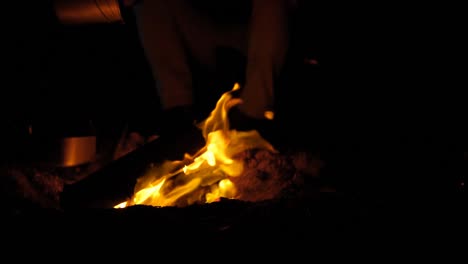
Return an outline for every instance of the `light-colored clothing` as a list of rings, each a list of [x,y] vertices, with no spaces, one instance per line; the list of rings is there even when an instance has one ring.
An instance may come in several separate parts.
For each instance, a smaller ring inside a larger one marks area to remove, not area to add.
[[[240,95],[243,100],[243,104],[239,108],[249,116],[257,118],[264,118],[264,112],[273,110],[275,101],[274,88],[275,80],[279,73],[284,62],[288,45],[288,27],[287,18],[289,10],[284,0],[251,0],[250,15],[244,23],[216,23],[212,18],[194,7],[189,0],[146,0],[135,6],[135,13],[142,44],[156,80],[163,110],[167,110],[179,106],[194,105],[192,74],[188,60],[189,56],[196,59],[200,64],[215,67],[216,61],[216,47],[227,47],[236,49],[246,56],[247,60],[245,78],[245,83]]]

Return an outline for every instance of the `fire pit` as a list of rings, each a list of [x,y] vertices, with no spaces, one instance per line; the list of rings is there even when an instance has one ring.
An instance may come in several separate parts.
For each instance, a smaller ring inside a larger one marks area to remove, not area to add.
[[[297,241],[321,230],[332,229],[331,225],[345,226],[355,220],[357,210],[353,209],[352,200],[343,199],[343,194],[323,187],[318,176],[322,164],[320,160],[309,153],[303,152],[281,153],[255,131],[242,132],[228,129],[227,111],[238,102],[228,91],[221,98],[210,116],[200,124],[200,129],[177,136],[157,139],[139,148],[74,182],[63,182],[53,193],[54,200],[60,204],[48,207],[44,202],[40,208],[16,211],[12,225],[24,225],[27,233],[46,235],[56,231],[59,226],[93,226],[92,230],[98,229],[99,234],[112,234],[120,228],[126,234],[137,234],[154,235],[163,240],[191,236],[207,238],[211,241],[227,241],[249,236],[263,243],[281,240]],[[77,237],[90,232],[73,230],[68,232]],[[154,226],[148,234],[148,226]]]

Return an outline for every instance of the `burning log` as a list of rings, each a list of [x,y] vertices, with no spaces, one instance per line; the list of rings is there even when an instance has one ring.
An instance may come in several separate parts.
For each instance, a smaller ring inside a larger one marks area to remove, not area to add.
[[[101,169],[82,180],[73,184],[65,185],[61,194],[61,206],[63,209],[72,208],[110,208],[114,206],[116,202],[123,201],[132,195],[138,177],[139,177],[150,168],[152,164],[162,162],[167,159],[176,159],[182,156],[188,150],[200,149],[203,145],[203,138],[199,132],[187,131],[179,136],[174,135],[155,140],[112,162]]]

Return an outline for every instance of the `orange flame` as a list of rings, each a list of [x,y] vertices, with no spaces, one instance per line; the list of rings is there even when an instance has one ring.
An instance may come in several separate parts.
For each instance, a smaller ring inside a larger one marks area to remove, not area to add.
[[[232,91],[240,89],[239,85],[235,84],[232,90],[224,93],[218,101],[210,116],[198,125],[206,142],[205,146],[192,156],[186,153],[183,160],[173,161],[166,161],[152,168],[144,175],[138,179],[133,197],[126,201],[113,207],[116,208],[123,208],[133,205],[142,204],[156,206],[184,206],[202,202],[209,203],[217,201],[222,198],[236,199],[236,187],[227,177],[240,177],[243,170],[243,161],[234,158],[237,154],[249,149],[264,149],[274,152],[276,151],[270,143],[263,139],[257,131],[253,130],[244,132],[229,129],[228,112],[233,106],[242,103],[241,99],[232,97]]]

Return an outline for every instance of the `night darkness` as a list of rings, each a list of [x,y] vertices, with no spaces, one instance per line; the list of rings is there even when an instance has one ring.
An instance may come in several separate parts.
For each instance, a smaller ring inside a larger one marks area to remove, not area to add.
[[[413,24],[397,25],[382,8],[375,8],[372,14],[356,6],[340,8],[304,1],[292,24],[291,50],[281,79],[278,104],[280,121],[284,130],[281,144],[294,148],[311,150],[325,160],[327,166],[323,173],[325,182],[370,204],[384,205],[398,221],[403,221],[397,213],[403,206],[405,214],[425,211],[420,215],[437,215],[438,211],[459,220],[458,206],[462,204],[459,199],[465,192],[467,151],[466,137],[460,140],[457,117],[446,105],[454,105],[451,97],[445,97],[445,90],[428,91],[426,87],[450,87],[441,69],[434,71],[435,65],[443,65],[427,56],[428,50],[435,50],[425,45],[426,29]],[[25,1],[9,5],[22,14],[9,24],[14,26],[8,32],[8,72],[2,90],[3,141],[2,156],[7,165],[21,162],[27,150],[25,143],[28,126],[33,124],[39,134],[58,136],[96,133],[100,137],[117,139],[124,127],[148,135],[157,131],[160,112],[157,90],[138,37],[133,16],[128,10],[124,11],[125,23],[81,25],[72,26],[59,24],[50,1]],[[412,15],[410,10],[400,13],[400,23]],[[201,80],[201,85],[211,81]],[[450,205],[444,206],[447,199]]]

